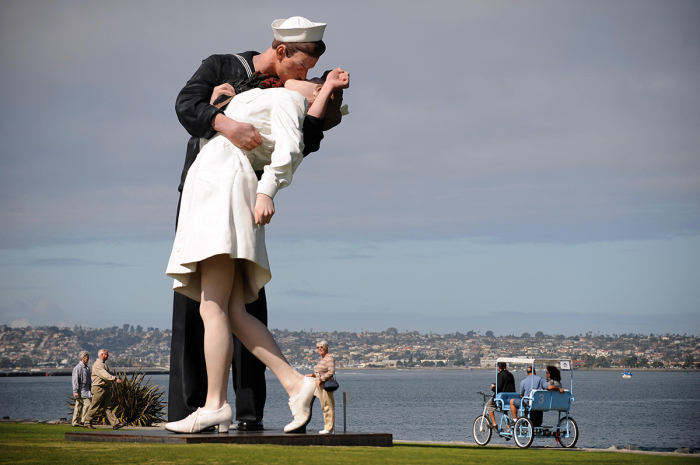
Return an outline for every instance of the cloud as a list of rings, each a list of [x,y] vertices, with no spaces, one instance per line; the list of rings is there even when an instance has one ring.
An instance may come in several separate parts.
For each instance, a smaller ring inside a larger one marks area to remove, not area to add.
[[[59,322],[66,326],[65,320],[67,320],[65,312],[53,298],[45,296],[39,297],[29,297],[22,301],[18,301],[11,305],[3,305],[0,308],[0,319],[11,322],[12,327],[23,327],[31,325],[39,326],[54,325]]]
[[[13,320],[11,323],[11,327],[14,328],[24,328],[28,326],[30,326],[29,321],[28,319],[24,318],[23,319]]]
[[[353,112],[340,127],[328,133],[320,151],[302,163],[292,187],[280,196],[279,232],[282,236],[374,240],[453,237],[488,237],[495,240],[572,242],[654,237],[700,231],[698,217],[686,213],[698,210],[700,196],[697,124],[700,120],[700,64],[697,53],[700,37],[691,20],[698,7],[681,1],[666,9],[652,3],[591,6],[583,2],[556,6],[541,1],[525,5],[444,1],[434,10],[419,2],[403,2],[401,24],[395,23],[393,6],[361,3],[350,12],[330,5],[310,14],[327,17],[329,50],[318,69],[340,64],[351,70],[352,84],[346,98]],[[281,15],[296,7],[275,2],[259,10],[245,5],[227,28],[218,28],[204,37],[173,33],[230,6],[225,1],[178,7],[157,2],[92,5],[44,2],[39,10],[14,3],[3,5],[1,42],[6,77],[0,87],[4,169],[0,181],[0,246],[11,247],[74,240],[102,240],[115,237],[171,238],[178,183],[187,137],[172,112],[175,95],[207,54],[267,45],[269,33],[267,22],[235,19]],[[419,27],[425,34],[401,34]],[[456,26],[463,37],[455,41]],[[357,29],[360,17],[367,27]],[[641,13],[630,17],[630,7]]]

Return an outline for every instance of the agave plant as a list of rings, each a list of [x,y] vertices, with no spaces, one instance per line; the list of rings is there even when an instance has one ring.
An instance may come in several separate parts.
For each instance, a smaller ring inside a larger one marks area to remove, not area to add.
[[[150,378],[144,382],[144,374],[137,370],[129,377],[124,370],[119,376],[122,380],[121,384],[112,383],[111,391],[112,397],[112,407],[115,414],[120,421],[132,426],[148,426],[165,421],[163,410],[166,404],[162,401],[164,396],[163,387],[152,384]],[[103,407],[100,408],[93,417],[92,422],[100,424],[108,424]],[[75,398],[69,393],[67,406],[71,409],[71,416],[75,403]]]

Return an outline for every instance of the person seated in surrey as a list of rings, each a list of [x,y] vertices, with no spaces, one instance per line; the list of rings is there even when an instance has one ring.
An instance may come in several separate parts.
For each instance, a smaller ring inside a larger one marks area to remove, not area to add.
[[[510,401],[512,417],[511,423],[517,419],[517,411],[520,407],[522,403],[522,398],[526,396],[530,396],[531,392],[535,390],[555,390],[563,393],[564,391],[561,386],[560,379],[559,370],[552,366],[547,366],[546,371],[547,380],[544,379],[536,375],[536,371],[531,365],[526,368],[527,377],[521,381],[519,390],[520,394],[520,398],[515,398]],[[551,375],[552,371],[556,371],[556,375],[559,379],[558,381],[552,380]]]
[[[549,385],[547,389],[550,390],[557,390],[561,393],[564,393],[565,391],[562,386],[561,381],[561,377],[560,370],[552,365],[546,367],[546,380]]]
[[[507,362],[498,362],[498,368],[497,383],[491,385],[491,390],[495,392],[487,404],[487,408],[491,421],[489,425],[490,428],[495,429],[498,427],[496,423],[494,411],[496,410],[495,395],[496,393],[517,392],[515,389],[515,383],[514,376],[507,369]]]

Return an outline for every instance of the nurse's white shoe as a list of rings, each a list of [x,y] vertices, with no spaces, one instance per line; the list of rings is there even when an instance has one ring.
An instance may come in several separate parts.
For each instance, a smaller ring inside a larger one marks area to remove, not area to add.
[[[314,397],[314,393],[316,389],[316,379],[311,377],[305,377],[300,393],[289,399],[288,403],[293,416],[294,416],[294,421],[284,427],[285,433],[306,433],[306,425],[310,422]]]
[[[228,403],[217,410],[207,410],[201,407],[184,419],[176,422],[171,422],[166,424],[165,429],[172,432],[181,433],[198,433],[213,426],[218,427],[218,433],[227,433],[233,417],[232,409]]]

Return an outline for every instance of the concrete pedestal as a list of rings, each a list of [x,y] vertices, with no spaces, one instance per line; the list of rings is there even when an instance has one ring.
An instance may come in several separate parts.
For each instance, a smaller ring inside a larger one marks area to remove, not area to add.
[[[64,438],[68,441],[107,442],[155,443],[191,444],[214,443],[247,444],[265,444],[306,446],[310,445],[325,446],[355,446],[392,447],[393,434],[383,433],[340,432],[333,434],[322,435],[317,433],[295,434],[285,434],[283,430],[267,429],[260,431],[250,431],[244,432],[233,429],[226,433],[177,434],[159,428],[129,429],[123,429],[115,431],[99,428],[95,430],[86,430],[66,433]]]

